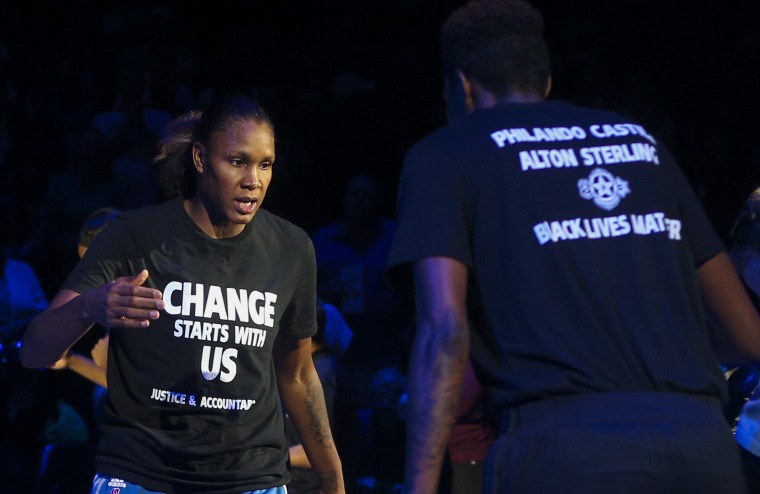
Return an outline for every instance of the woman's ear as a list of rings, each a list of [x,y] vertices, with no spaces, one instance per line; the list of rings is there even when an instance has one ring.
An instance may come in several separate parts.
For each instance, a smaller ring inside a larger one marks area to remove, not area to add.
[[[192,149],[192,156],[194,165],[198,173],[202,174],[204,170],[204,166],[205,148],[200,142],[194,142]]]

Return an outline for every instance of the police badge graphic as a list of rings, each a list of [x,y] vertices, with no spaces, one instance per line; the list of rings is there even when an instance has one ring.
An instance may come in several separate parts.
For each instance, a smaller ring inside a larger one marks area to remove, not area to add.
[[[615,176],[608,171],[602,168],[595,168],[586,179],[580,179],[577,183],[580,195],[584,199],[593,199],[594,203],[601,208],[607,210],[612,210],[621,202],[619,201],[631,192],[627,181]]]

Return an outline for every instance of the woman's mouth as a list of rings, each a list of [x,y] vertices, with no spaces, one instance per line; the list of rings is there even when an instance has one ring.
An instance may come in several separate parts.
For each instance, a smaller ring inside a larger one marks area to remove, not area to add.
[[[255,198],[245,198],[243,199],[236,199],[235,202],[236,210],[241,214],[247,215],[251,214],[255,211],[259,201]]]

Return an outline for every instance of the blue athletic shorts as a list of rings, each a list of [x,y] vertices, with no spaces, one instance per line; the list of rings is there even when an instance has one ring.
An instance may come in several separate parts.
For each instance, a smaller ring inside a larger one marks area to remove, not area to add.
[[[138,485],[127,482],[121,479],[104,476],[96,473],[91,490],[91,494],[163,494],[159,492],[148,490]],[[287,494],[287,490],[286,486],[280,486],[267,489],[253,490],[240,493],[241,494]]]

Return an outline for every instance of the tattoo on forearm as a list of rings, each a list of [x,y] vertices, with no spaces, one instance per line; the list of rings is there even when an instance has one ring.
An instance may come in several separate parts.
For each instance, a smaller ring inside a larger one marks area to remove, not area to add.
[[[423,340],[417,349],[420,362],[427,359],[429,365],[416,368],[418,374],[410,382],[410,394],[414,394],[416,404],[409,419],[407,431],[407,442],[413,449],[416,460],[408,463],[408,478],[423,477],[441,465],[446,454],[445,440],[456,417],[458,398],[461,391],[461,379],[467,361],[469,342],[461,337],[442,342],[440,346],[426,345],[430,340]]]
[[[328,472],[321,472],[318,474],[320,478],[322,485],[322,492],[330,492],[337,491],[338,487],[338,476],[336,472],[332,471]]]
[[[334,447],[332,438],[329,427],[329,422],[325,404],[323,391],[319,379],[312,379],[306,383],[306,408],[309,414],[310,420],[309,424],[313,434],[314,439],[323,447],[330,448]]]

